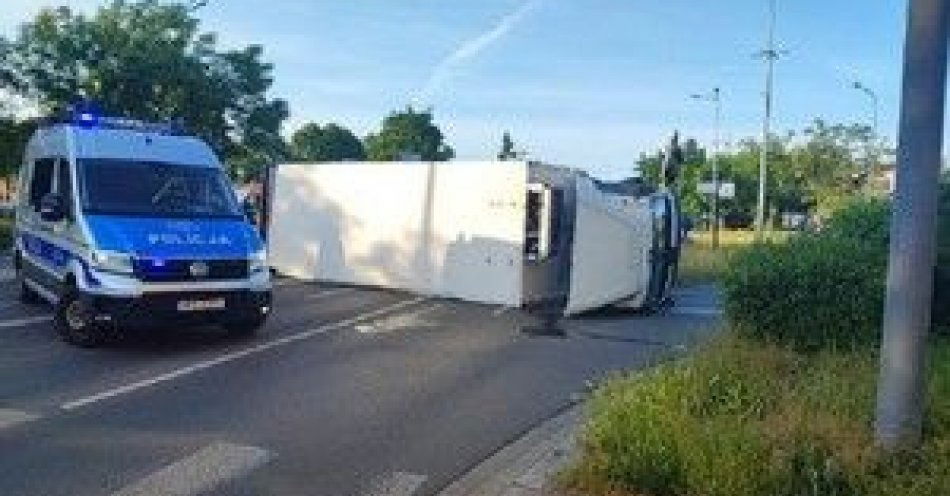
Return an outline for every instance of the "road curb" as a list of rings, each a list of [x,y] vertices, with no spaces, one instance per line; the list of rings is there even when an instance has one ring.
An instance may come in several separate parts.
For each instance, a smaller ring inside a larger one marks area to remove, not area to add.
[[[576,452],[576,432],[583,418],[585,403],[575,405],[531,430],[477,465],[440,492],[437,496],[552,496],[558,494],[551,484],[551,478],[571,461]]]

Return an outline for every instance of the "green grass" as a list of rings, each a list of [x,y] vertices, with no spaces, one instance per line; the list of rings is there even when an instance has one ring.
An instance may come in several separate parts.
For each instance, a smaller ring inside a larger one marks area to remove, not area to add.
[[[0,250],[6,250],[11,246],[12,242],[13,219],[4,217],[0,217]]]
[[[711,233],[707,231],[696,232],[690,238],[684,248],[680,264],[680,281],[686,285],[717,282],[721,280],[732,256],[742,248],[755,242],[755,232],[746,230],[721,230],[720,235],[720,245],[718,249],[713,249]],[[789,238],[789,233],[781,231],[772,231],[767,233],[766,239],[775,242],[783,242]]]
[[[938,339],[933,348],[926,441],[919,453],[889,458],[875,449],[871,431],[877,368],[876,349],[862,348],[847,352],[824,351],[804,354],[727,334],[695,356],[647,371],[615,377],[597,390],[589,405],[589,419],[582,432],[580,460],[562,475],[566,488],[588,495],[679,495],[688,496],[865,495],[870,496],[925,495],[934,496],[950,494],[950,339]]]

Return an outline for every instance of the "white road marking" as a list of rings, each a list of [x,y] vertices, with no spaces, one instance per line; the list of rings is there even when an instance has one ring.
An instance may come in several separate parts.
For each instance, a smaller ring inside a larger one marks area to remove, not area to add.
[[[434,304],[407,312],[386,316],[373,323],[363,324],[354,326],[354,329],[361,334],[380,334],[408,328],[434,327],[436,323],[420,318],[424,315],[430,313],[443,307],[443,304]]]
[[[46,315],[41,316],[36,316],[10,320],[0,321],[0,329],[9,328],[22,327],[38,323],[51,321],[53,317]]]
[[[502,315],[508,311],[511,310],[511,307],[506,306],[502,306],[492,311],[492,316],[497,317],[498,317]]]
[[[358,332],[362,334],[372,334],[377,332],[375,327],[371,324],[362,324],[354,326],[354,329]]]
[[[355,291],[353,288],[337,288],[321,292],[308,295],[307,296],[308,299],[320,299],[336,295],[343,294]]]
[[[403,472],[394,472],[376,483],[365,496],[411,496],[415,494],[427,478],[426,476]]]
[[[236,479],[267,463],[274,456],[266,450],[257,447],[237,445],[223,442],[212,444],[191,455],[161,469],[130,485],[114,493],[113,496],[195,496],[209,491],[228,481]]]
[[[290,335],[230,353],[208,360],[196,363],[150,378],[138,381],[65,403],[59,407],[64,410],[72,410],[115,397],[195,373],[206,369],[280,346],[303,340],[338,329],[350,327],[356,324],[379,316],[392,311],[419,303],[428,299],[427,297],[419,297],[404,301],[340,321]]]
[[[33,421],[39,419],[39,415],[17,410],[7,409],[0,408],[0,430],[24,423]]]
[[[713,316],[719,316],[723,314],[722,309],[714,307],[674,307],[671,312],[672,314],[677,315]]]
[[[0,309],[4,309],[17,307],[22,305],[23,304],[18,301],[12,301],[10,302],[0,303]]]

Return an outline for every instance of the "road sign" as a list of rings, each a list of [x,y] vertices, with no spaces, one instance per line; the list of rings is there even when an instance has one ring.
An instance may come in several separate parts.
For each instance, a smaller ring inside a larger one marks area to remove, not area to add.
[[[730,199],[735,198],[735,183],[731,182],[719,182],[719,198]],[[712,195],[715,190],[712,182],[704,182],[698,184],[698,191],[703,194]]]

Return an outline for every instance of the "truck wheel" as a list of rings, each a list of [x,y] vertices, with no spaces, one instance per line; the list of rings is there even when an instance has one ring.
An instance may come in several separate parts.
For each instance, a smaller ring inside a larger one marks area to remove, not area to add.
[[[42,300],[38,293],[31,288],[26,284],[25,277],[23,272],[22,261],[18,254],[15,258],[14,263],[16,283],[19,288],[19,301],[26,304],[39,304]]]
[[[54,327],[62,339],[70,344],[82,347],[95,347],[100,345],[105,341],[106,335],[104,331],[93,319],[93,315],[86,303],[81,298],[75,287],[70,284],[66,288],[56,306],[54,320]]]
[[[224,321],[222,325],[229,334],[243,337],[256,335],[266,320],[266,315],[260,314],[253,316],[247,316],[242,318]]]

